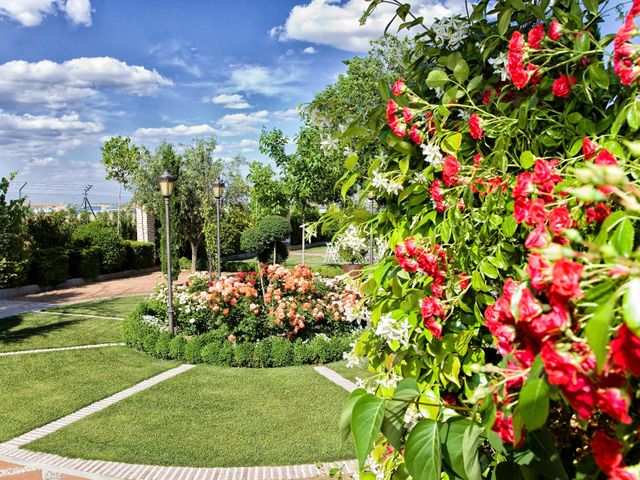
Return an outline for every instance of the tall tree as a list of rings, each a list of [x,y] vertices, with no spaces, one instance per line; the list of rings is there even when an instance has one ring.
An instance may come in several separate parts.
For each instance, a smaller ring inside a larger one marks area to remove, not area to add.
[[[25,220],[29,210],[25,204],[25,198],[17,200],[9,200],[7,196],[10,183],[15,177],[15,172],[7,178],[0,178],[0,288],[16,286],[20,285],[27,278],[29,258],[25,233]]]
[[[258,221],[263,217],[267,215],[273,215],[288,216],[290,208],[290,193],[285,182],[279,177],[270,165],[254,161],[249,166],[249,172],[248,179],[251,186],[251,208],[254,221]]]
[[[120,229],[120,217],[122,198],[122,189],[127,186],[132,175],[138,166],[141,154],[139,147],[132,143],[129,137],[116,136],[110,139],[101,147],[102,155],[102,162],[105,167],[107,180],[112,179],[116,180],[119,185],[117,221],[117,228],[118,234],[121,234]]]

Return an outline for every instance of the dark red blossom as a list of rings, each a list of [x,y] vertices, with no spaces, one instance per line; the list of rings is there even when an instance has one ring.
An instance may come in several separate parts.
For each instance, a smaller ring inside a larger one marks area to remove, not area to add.
[[[544,28],[542,24],[538,24],[529,31],[527,37],[527,42],[529,47],[532,48],[537,49],[541,48],[541,43],[545,35]]]
[[[457,184],[458,180],[456,176],[460,169],[460,164],[456,157],[449,155],[444,159],[443,165],[442,176],[443,181],[446,186],[453,186]]]
[[[568,298],[579,298],[583,293],[580,287],[580,282],[584,266],[567,258],[562,258],[553,265],[552,272],[551,293]]]
[[[409,138],[416,144],[418,145],[422,144],[423,140],[423,134],[420,130],[417,124],[413,124],[408,133]]]
[[[584,137],[582,143],[582,148],[583,154],[586,160],[592,159],[596,153],[598,148],[597,144],[587,137]]]
[[[587,208],[586,213],[586,219],[588,223],[596,222],[601,223],[610,215],[611,211],[609,207],[602,202],[600,202],[593,207]]]
[[[484,132],[481,126],[481,118],[475,113],[470,116],[469,121],[469,126],[471,137],[477,140],[483,137]]]
[[[629,372],[636,377],[640,377],[640,339],[624,324],[618,328],[617,335],[610,343],[610,353],[613,366],[625,372]]]
[[[482,161],[484,157],[483,156],[481,153],[478,153],[473,156],[473,164],[474,168],[478,168],[480,165],[481,159]]]
[[[550,265],[542,255],[538,253],[532,253],[529,257],[528,266],[527,268],[531,286],[538,291],[542,291],[544,288],[550,276]]]
[[[632,420],[628,412],[630,403],[629,398],[629,394],[617,388],[608,388],[597,390],[598,406],[601,410],[612,418],[624,424],[630,424]]]
[[[542,159],[538,159],[534,166],[534,171],[532,178],[533,183],[539,186],[540,190],[545,193],[551,193],[555,187],[556,184],[562,181],[562,177],[558,176],[555,170],[555,166],[559,163],[557,159],[553,159],[549,161]]]
[[[530,232],[525,242],[525,248],[530,249],[537,249],[545,247],[549,244],[551,239],[549,234],[545,226],[541,224],[539,225]]]
[[[608,475],[614,470],[623,466],[623,459],[622,455],[623,445],[617,439],[609,437],[603,430],[597,430],[592,438],[590,445],[593,457],[597,465],[604,473]]]
[[[392,88],[392,92],[394,96],[398,96],[406,92],[407,87],[403,79],[399,79],[397,80],[396,80]]]
[[[574,77],[570,77],[563,75],[561,77],[557,78],[554,82],[552,86],[552,91],[553,95],[558,97],[565,98],[569,98],[570,91],[577,81]]]
[[[421,303],[421,313],[425,327],[433,334],[435,338],[441,338],[442,332],[442,325],[437,320],[437,318],[444,318],[444,309],[437,298],[431,297],[425,297]]]
[[[404,118],[407,123],[410,123],[411,121],[415,116],[415,112],[414,110],[407,107],[403,107],[402,109],[402,113]]]
[[[555,41],[559,40],[561,38],[563,29],[562,25],[560,24],[558,20],[554,19],[555,20],[552,20],[549,27],[548,34],[551,39]]]
[[[617,165],[617,160],[615,156],[607,149],[602,149],[598,154],[594,160],[594,164],[599,165],[607,165],[612,166]]]
[[[571,227],[573,223],[573,220],[569,211],[566,206],[562,205],[554,208],[550,212],[548,218],[548,225],[551,232],[557,235],[561,234],[567,229]]]

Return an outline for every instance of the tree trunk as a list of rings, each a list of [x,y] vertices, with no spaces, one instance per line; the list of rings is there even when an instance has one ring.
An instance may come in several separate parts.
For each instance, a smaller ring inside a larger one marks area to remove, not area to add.
[[[199,244],[195,243],[192,241],[190,241],[191,251],[191,272],[195,272],[196,270],[197,256]]]
[[[122,187],[122,183],[119,182],[118,206],[117,211],[117,232],[119,236],[122,236],[120,227],[121,201]]]
[[[275,267],[276,263],[276,259],[277,247],[277,242],[274,242],[273,259],[273,264]]]
[[[305,239],[306,229],[305,220],[305,216],[303,213],[302,218],[302,264],[305,264]]]

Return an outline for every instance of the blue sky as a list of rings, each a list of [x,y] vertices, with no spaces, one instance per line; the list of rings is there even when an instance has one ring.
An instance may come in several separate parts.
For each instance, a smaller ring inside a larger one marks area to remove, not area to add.
[[[80,202],[83,184],[94,184],[93,201],[113,201],[118,185],[105,181],[100,161],[100,145],[112,135],[125,135],[151,148],[164,138],[176,144],[212,134],[217,137],[220,157],[240,154],[258,160],[257,141],[261,127],[278,127],[293,135],[299,126],[295,107],[306,101],[345,70],[342,60],[367,50],[369,41],[380,36],[389,17],[389,10],[382,9],[362,28],[357,20],[367,3],[360,0],[0,0],[0,177],[19,170],[12,191],[28,181],[25,191],[35,202]],[[463,0],[433,1],[421,0],[413,3],[427,20],[463,11]]]

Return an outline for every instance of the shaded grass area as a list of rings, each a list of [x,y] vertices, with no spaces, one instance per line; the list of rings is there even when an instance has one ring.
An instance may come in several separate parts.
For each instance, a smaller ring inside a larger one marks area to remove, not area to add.
[[[158,360],[123,347],[109,347],[90,350],[57,352],[0,357],[0,422],[0,441],[5,441],[76,411],[83,407],[164,371],[176,365],[172,362]]]
[[[113,343],[122,341],[121,330],[122,320],[99,319],[36,313],[26,313],[12,317],[0,319],[0,352],[97,344],[104,343]]]
[[[28,449],[54,453],[64,456],[147,464],[203,467],[299,464],[353,458],[354,454],[350,441],[342,447],[338,432],[338,419],[348,396],[346,392],[306,366],[274,369],[251,369],[200,366],[127,399],[113,406],[28,445]]]
[[[135,296],[130,296],[78,303],[70,305],[50,308],[46,310],[54,312],[104,316],[124,317],[133,311],[138,304],[147,296],[143,295],[137,295]]]
[[[345,378],[355,383],[356,378],[366,379],[374,375],[373,373],[369,372],[368,367],[358,367],[348,368],[346,365],[346,361],[342,360],[343,361],[339,361],[326,364],[326,366]]]

